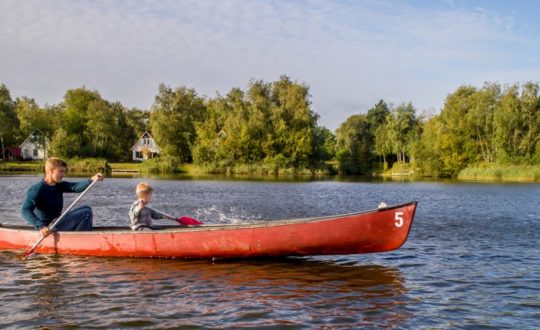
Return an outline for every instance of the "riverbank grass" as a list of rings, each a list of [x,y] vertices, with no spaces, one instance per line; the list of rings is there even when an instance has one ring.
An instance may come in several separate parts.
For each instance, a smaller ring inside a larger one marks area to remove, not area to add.
[[[35,172],[39,173],[44,171],[44,161],[0,161],[0,172]]]
[[[481,164],[474,166],[470,166],[461,171],[458,176],[458,180],[471,181],[487,181],[510,182],[540,182],[540,166],[526,165],[508,165],[486,164]]]
[[[95,173],[100,172],[108,175],[111,171],[109,164],[105,159],[95,158],[75,158],[71,159],[65,159],[70,173]],[[21,172],[44,173],[44,161],[0,161],[0,172]]]

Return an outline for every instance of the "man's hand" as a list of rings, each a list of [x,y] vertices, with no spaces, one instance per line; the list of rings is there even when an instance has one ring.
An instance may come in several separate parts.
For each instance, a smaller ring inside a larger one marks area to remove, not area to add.
[[[50,227],[45,226],[40,229],[40,233],[41,233],[43,237],[45,237],[49,236],[51,232],[49,228]]]
[[[94,175],[91,179],[93,182],[98,181],[103,181],[104,178],[102,174],[100,173],[98,173]]]

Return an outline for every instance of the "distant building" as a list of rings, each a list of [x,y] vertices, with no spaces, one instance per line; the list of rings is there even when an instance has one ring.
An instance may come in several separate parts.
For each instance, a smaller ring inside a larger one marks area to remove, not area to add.
[[[47,141],[45,136],[39,129],[35,129],[19,147],[21,152],[21,156],[23,160],[44,160],[46,157],[46,145]]]
[[[131,149],[132,151],[132,159],[135,161],[144,161],[144,160],[156,157],[160,152],[159,148],[152,137],[148,132],[144,132],[144,133],[135,144]]]
[[[21,149],[17,147],[6,147],[4,151],[0,148],[0,156],[4,156],[6,161],[7,160],[14,161],[18,160],[22,160]]]

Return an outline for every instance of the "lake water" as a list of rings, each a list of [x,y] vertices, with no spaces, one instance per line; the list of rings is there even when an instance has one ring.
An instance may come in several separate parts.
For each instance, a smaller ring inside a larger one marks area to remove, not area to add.
[[[282,329],[337,328],[444,329],[453,328],[478,329],[540,329],[540,227],[540,184],[500,184],[433,182],[344,182],[332,181],[286,182],[171,180],[146,179],[155,189],[152,206],[168,213],[194,216],[208,223],[231,223],[338,214],[375,208],[382,201],[390,204],[418,200],[419,205],[409,239],[400,250],[380,254],[251,260],[164,260],[35,255],[24,261],[17,260],[15,252],[0,252],[0,328],[204,328],[271,328]],[[93,206],[96,225],[127,225],[129,207],[134,198],[134,187],[141,179],[124,179],[112,178],[96,185],[80,202]],[[21,224],[20,205],[28,187],[40,178],[33,176],[0,176],[0,222]],[[74,195],[64,201],[66,206],[73,200]]]

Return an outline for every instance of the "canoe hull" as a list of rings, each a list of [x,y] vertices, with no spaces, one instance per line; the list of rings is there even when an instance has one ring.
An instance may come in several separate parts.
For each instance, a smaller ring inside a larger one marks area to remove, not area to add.
[[[171,227],[153,231],[133,231],[125,229],[99,228],[90,232],[58,232],[46,238],[36,249],[35,253],[51,253],[96,256],[123,257],[197,258],[246,258],[276,256],[297,256],[371,253],[390,251],[399,248],[407,239],[413,221],[417,202],[412,202],[382,209],[346,215],[318,218],[261,222],[256,224],[226,225],[205,225],[198,227]],[[21,250],[26,249],[39,239],[39,233],[28,228],[0,226],[0,250],[14,249]]]

